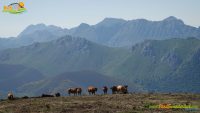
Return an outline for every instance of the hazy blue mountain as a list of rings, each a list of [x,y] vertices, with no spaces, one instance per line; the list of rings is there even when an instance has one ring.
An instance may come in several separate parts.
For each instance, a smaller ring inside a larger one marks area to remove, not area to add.
[[[66,35],[67,33],[67,29],[63,29],[59,27],[51,25],[49,26],[47,26],[43,24],[38,24],[36,25],[31,25],[29,26],[16,37],[14,38],[0,38],[0,50],[6,49],[9,48],[15,48],[23,46],[30,45],[36,42],[46,42],[58,39],[59,38]]]
[[[79,26],[69,30],[68,33],[73,36],[85,37],[87,39],[91,41],[93,41],[97,43],[103,44],[107,44],[105,43],[111,39],[109,38],[111,38],[120,30],[124,23],[126,23],[126,21],[121,19],[107,18],[106,17],[103,21],[95,25],[91,26],[87,24],[83,23],[79,25]]]
[[[200,52],[200,40],[194,38],[180,39],[169,39],[160,41],[156,40],[147,40],[142,43],[137,44],[132,47],[131,52],[127,49],[119,48],[108,47],[97,44],[82,38],[76,38],[69,36],[67,36],[50,42],[42,43],[35,43],[29,46],[25,46],[20,48],[10,49],[5,50],[0,52],[0,63],[9,64],[19,64],[24,65],[28,67],[34,68],[38,70],[47,77],[53,76],[56,77],[56,76],[66,72],[79,71],[89,70],[95,72],[114,78],[120,79],[121,81],[128,82],[136,84],[149,91],[180,92],[200,92],[200,82],[199,84],[200,76],[199,68],[200,64],[199,60]]]
[[[8,48],[14,48],[19,47],[16,41],[16,38],[0,38],[0,51]]]
[[[102,67],[116,60],[125,57],[127,52],[117,48],[112,48],[100,45],[87,40],[82,38],[74,38],[70,36],[66,36],[50,42],[42,43],[35,43],[29,46],[26,46],[18,48],[8,49],[1,52],[0,53],[0,62],[4,63],[21,64],[37,69],[47,76],[55,76],[55,75],[63,73],[67,71],[71,71],[90,70],[96,71],[101,70]]]
[[[126,79],[135,83],[142,85],[150,91],[176,92],[200,92],[200,69],[199,71],[200,65],[199,59],[200,57],[200,40],[193,38],[189,38],[187,39],[170,39],[162,41],[150,40],[144,42],[140,44],[136,44],[136,45],[132,47],[132,54],[124,60],[125,61],[117,66],[116,64],[114,68],[106,70],[115,77],[117,76],[122,79]]]
[[[27,83],[37,81],[43,79],[44,77],[38,70],[30,68],[28,68],[22,65],[3,64],[0,64],[0,87],[1,85],[0,91],[8,92],[9,91],[16,91],[16,88],[21,86]]]
[[[151,21],[144,19],[140,19],[132,20],[128,21],[120,19],[108,18],[105,19],[101,22],[95,25],[90,26],[88,25],[82,24],[78,27],[73,29],[70,29],[69,32],[70,35],[84,37],[89,40],[106,45],[111,46],[129,46],[139,42],[145,41],[143,40],[148,39],[158,39],[160,40],[172,38],[180,38],[195,37],[200,38],[200,30],[197,28],[191,26],[185,25],[183,21],[172,16],[160,21]]]
[[[47,26],[43,24],[39,24],[35,25],[31,25],[27,27],[24,31],[20,33],[18,37],[20,41],[28,41],[24,43],[42,42],[46,42],[49,41],[54,40],[63,36],[67,34],[65,33],[64,29],[60,28],[61,27],[53,26],[54,25]]]
[[[182,38],[193,37],[200,38],[200,28],[193,27],[188,25],[185,25],[183,21],[172,16],[160,21],[150,21],[145,19],[127,20],[111,18],[106,18],[102,21],[98,23],[95,25],[89,25],[85,23],[83,23],[76,27],[69,29],[65,29],[55,26],[47,26],[43,24],[32,25],[28,26],[25,30],[20,33],[18,37],[14,38],[2,39],[0,39],[0,50],[2,50],[8,48],[14,48],[32,44],[35,42],[46,42],[50,41],[55,40],[66,35],[71,35],[77,37],[82,37],[94,42],[97,43],[109,46],[130,46],[137,43],[141,42],[147,39],[160,40],[168,39],[173,38]]]

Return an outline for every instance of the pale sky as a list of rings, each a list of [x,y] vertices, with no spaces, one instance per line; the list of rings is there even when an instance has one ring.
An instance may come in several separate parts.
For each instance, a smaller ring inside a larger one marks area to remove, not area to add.
[[[65,28],[71,28],[77,26],[82,23],[87,23],[91,25],[95,24],[101,21],[106,17],[121,18],[127,20],[142,18],[155,21],[163,19],[170,16],[174,16],[178,18],[184,20],[185,24],[197,27],[200,26],[200,0],[0,0],[0,37],[5,37],[16,36],[24,29],[30,24],[34,24],[43,23],[49,25],[54,25],[59,26]],[[18,2],[21,1],[25,3],[25,7],[27,8],[27,12],[22,14],[16,15],[11,14],[2,12],[4,5],[8,5],[14,2]]]

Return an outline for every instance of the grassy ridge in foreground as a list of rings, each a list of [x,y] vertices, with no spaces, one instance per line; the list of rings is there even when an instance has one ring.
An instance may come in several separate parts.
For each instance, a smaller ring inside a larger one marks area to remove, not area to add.
[[[198,94],[128,94],[126,95],[108,95],[86,96],[68,97],[48,98],[26,99],[22,99],[11,101],[1,101],[0,104],[0,112],[19,113],[33,113],[37,112],[46,113],[117,113],[115,112],[124,113],[142,113],[140,112],[147,113],[151,112],[170,113],[185,113],[189,112],[183,109],[150,109],[149,106],[152,105],[164,104],[181,105],[189,105],[200,106],[200,95]],[[198,110],[194,111],[195,112],[199,112],[199,108]]]

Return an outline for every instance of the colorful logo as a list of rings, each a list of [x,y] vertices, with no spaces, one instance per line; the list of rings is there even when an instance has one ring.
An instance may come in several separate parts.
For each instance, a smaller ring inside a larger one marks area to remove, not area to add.
[[[148,107],[151,109],[184,109],[188,111],[199,111],[199,107],[198,106],[190,105],[179,105],[165,104],[161,104],[157,105],[149,105]]]
[[[26,11],[26,7],[25,9],[24,4],[23,2],[18,2],[20,3],[13,3],[7,6],[4,6],[3,11],[3,12],[7,12],[13,14],[18,14],[22,13]]]

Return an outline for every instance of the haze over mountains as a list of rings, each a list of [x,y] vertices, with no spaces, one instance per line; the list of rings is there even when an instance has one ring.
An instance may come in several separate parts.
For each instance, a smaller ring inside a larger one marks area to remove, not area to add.
[[[0,39],[0,77],[1,75],[0,85],[5,87],[0,92],[6,92],[12,90],[20,94],[31,94],[29,95],[39,94],[43,92],[53,92],[60,91],[62,92],[69,87],[77,86],[81,86],[85,88],[90,84],[100,87],[105,84],[109,86],[117,84],[128,84],[131,91],[147,91],[170,92],[200,92],[200,39],[200,29],[186,25],[180,20],[174,17],[170,17],[161,21],[149,21],[142,19],[127,21],[119,19],[108,18],[97,24],[91,26],[86,24],[82,24],[76,28],[68,29],[64,29],[54,26],[48,26],[41,24],[28,26],[17,38],[4,39]],[[63,82],[64,79],[68,82]],[[129,47],[128,49],[124,47]]]
[[[63,29],[59,27],[55,26],[47,26],[43,24],[33,25],[28,26],[25,30],[20,33],[17,38],[4,39],[0,39],[0,50],[2,49],[20,47],[20,46],[29,45],[35,42],[44,42],[54,40],[66,35],[70,35],[72,36],[85,38],[88,40],[101,44],[108,46],[115,46],[119,47],[126,46],[132,46],[132,45],[143,41],[147,39],[151,39],[162,40],[172,38],[182,38],[193,37],[200,38],[200,28],[193,27],[188,25],[185,25],[183,21],[172,16],[160,21],[151,21],[143,19],[129,20],[118,19],[112,18],[106,18],[102,21],[98,23],[95,25],[90,25],[83,23],[81,24],[77,27],[70,29]]]
[[[200,37],[200,29],[191,26],[185,25],[183,21],[178,19],[174,17],[169,17],[161,21],[149,21],[144,19],[140,19],[132,20],[128,21],[120,19],[108,18],[105,19],[101,22],[93,26],[90,26],[86,24],[82,24],[76,28],[69,32],[72,36],[76,36],[87,37],[87,39],[95,42],[110,46],[129,46],[139,42],[145,41],[143,40],[148,39],[156,39],[161,40],[170,38],[174,38],[179,37],[177,38],[183,37],[181,38],[192,37]]]

